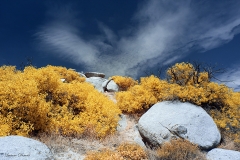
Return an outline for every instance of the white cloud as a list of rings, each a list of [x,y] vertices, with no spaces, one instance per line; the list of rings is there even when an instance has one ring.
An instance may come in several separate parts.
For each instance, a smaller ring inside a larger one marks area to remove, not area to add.
[[[57,54],[61,57],[69,60],[76,64],[84,65],[89,70],[103,72],[108,75],[123,75],[127,74],[133,76],[137,76],[138,72],[149,66],[151,67],[160,63],[167,65],[186,55],[193,49],[199,49],[203,52],[219,46],[230,41],[234,36],[240,32],[236,27],[240,25],[240,2],[236,0],[230,1],[212,1],[214,2],[191,0],[186,1],[162,0],[150,0],[142,4],[133,16],[133,20],[137,25],[130,28],[125,28],[125,31],[131,30],[131,34],[127,34],[123,31],[126,34],[118,34],[99,21],[99,28],[102,34],[98,35],[88,35],[93,38],[87,40],[80,34],[81,28],[77,24],[69,22],[69,19],[74,19],[74,21],[80,21],[74,18],[75,14],[71,14],[71,10],[63,11],[55,10],[48,13],[53,16],[52,22],[48,23],[42,27],[37,34],[40,41],[43,47]]]
[[[97,60],[97,56],[99,53],[98,49],[92,44],[82,39],[75,30],[77,29],[75,28],[67,25],[63,23],[60,23],[56,22],[45,26],[37,33],[39,39],[41,39],[44,47],[56,54],[56,55],[67,59],[72,61],[77,64],[89,64]]]
[[[217,79],[221,80],[223,84],[227,85],[229,87],[234,89],[234,91],[240,92],[240,65],[234,65],[230,67],[226,70],[227,71],[217,77]],[[217,81],[215,82],[219,83],[221,82]]]

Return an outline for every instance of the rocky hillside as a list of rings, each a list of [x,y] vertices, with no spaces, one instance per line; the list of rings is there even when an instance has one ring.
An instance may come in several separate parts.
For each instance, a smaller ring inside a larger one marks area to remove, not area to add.
[[[103,73],[92,72],[82,73],[62,67],[49,66],[41,68],[27,67],[22,71],[18,71],[12,66],[0,66],[0,137],[0,145],[5,147],[0,148],[0,159],[34,159],[63,159],[189,159],[228,159],[238,159],[240,151],[240,132],[239,123],[240,93],[234,91],[222,84],[211,82],[211,76],[209,72],[200,70],[188,63],[179,63],[169,68],[166,73],[168,78],[164,80],[156,76],[142,77],[139,82],[129,77],[115,76],[105,79]]]

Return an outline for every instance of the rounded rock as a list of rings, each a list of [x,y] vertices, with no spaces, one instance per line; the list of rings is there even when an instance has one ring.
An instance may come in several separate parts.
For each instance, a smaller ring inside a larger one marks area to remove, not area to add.
[[[94,72],[86,72],[85,75],[87,78],[94,77],[99,77],[104,78],[105,76],[105,74],[104,73]]]

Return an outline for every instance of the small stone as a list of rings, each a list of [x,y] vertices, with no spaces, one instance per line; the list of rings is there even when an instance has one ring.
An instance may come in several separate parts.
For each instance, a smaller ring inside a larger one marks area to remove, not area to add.
[[[105,74],[104,73],[94,72],[86,72],[85,75],[87,78],[94,77],[99,77],[104,78],[105,76]]]

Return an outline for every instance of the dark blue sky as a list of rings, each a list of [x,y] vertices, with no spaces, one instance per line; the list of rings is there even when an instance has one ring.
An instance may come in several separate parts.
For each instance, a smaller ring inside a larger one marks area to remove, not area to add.
[[[32,57],[32,61],[35,66],[40,67],[50,65],[64,66],[68,68],[74,68],[80,71],[93,71],[104,72],[107,76],[116,75],[127,75],[136,78],[145,75],[145,70],[149,73],[154,72],[161,67],[165,68],[177,62],[188,61],[197,61],[202,63],[217,64],[219,68],[225,68],[226,72],[217,76],[222,80],[234,81],[226,84],[240,91],[240,9],[240,0],[200,0],[130,0],[113,1],[111,0],[70,0],[66,1],[40,0],[26,0],[22,1],[12,0],[1,0],[0,5],[0,65],[15,65],[19,67],[22,62],[27,63],[26,57]]]

